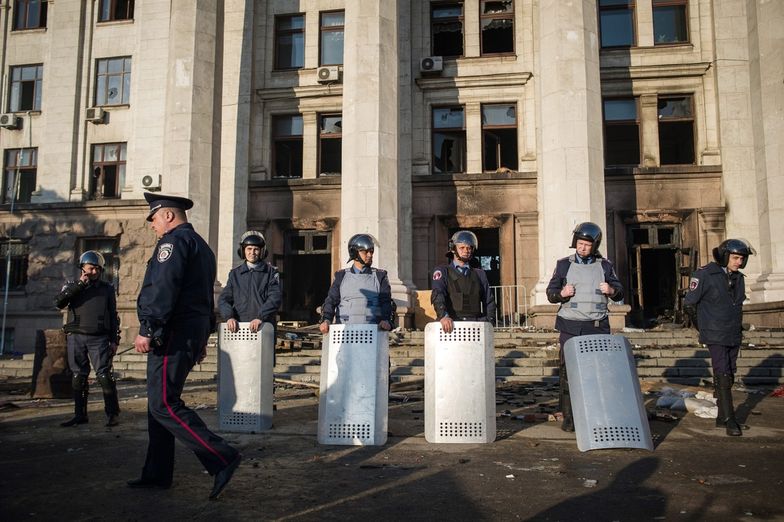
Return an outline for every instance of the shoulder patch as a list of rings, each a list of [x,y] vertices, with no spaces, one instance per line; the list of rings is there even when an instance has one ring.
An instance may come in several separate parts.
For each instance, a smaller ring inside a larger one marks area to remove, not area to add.
[[[437,281],[441,279],[442,277],[442,273],[440,269],[438,269],[434,271],[432,278],[435,281]]]
[[[157,261],[160,263],[167,261],[171,256],[173,252],[173,243],[164,243],[159,246],[157,257]]]
[[[692,277],[690,280],[689,288],[690,290],[694,290],[698,287],[699,283],[699,279],[695,277]]]

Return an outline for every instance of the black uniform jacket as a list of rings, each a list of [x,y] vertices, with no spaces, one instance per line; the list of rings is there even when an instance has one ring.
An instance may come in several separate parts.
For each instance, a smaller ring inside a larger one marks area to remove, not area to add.
[[[740,344],[742,339],[742,306],[745,299],[745,286],[744,275],[739,272],[728,273],[714,261],[697,270],[693,275],[690,282],[690,289],[684,300],[684,307],[696,307],[700,342],[704,344],[714,344],[730,346],[736,346]]]
[[[215,324],[213,287],[216,275],[216,265],[215,256],[205,241],[194,230],[190,223],[184,223],[169,231],[160,238],[148,263],[141,290],[137,300],[137,313],[140,323],[140,335],[163,341],[166,336],[175,330],[184,332],[192,325],[209,324],[209,331],[214,331]],[[196,327],[194,333],[204,331]]]
[[[442,265],[435,268],[432,275],[431,300],[435,310],[437,320],[450,315],[449,311],[454,309],[449,295],[448,282],[448,271],[449,265]],[[480,268],[471,267],[471,271],[478,276],[480,284],[480,299],[484,316],[483,320],[495,325],[496,304],[494,295],[490,287],[485,271]]]
[[[274,323],[275,315],[281,305],[282,295],[277,269],[268,263],[261,260],[258,266],[252,269],[244,262],[230,271],[226,285],[219,298],[218,305],[221,316],[226,320],[233,318],[241,322],[248,322],[256,319]]]
[[[78,281],[70,281],[65,283],[60,292],[55,298],[55,305],[60,309],[69,307],[67,324],[63,328],[66,333],[76,333],[92,335],[106,335],[112,343],[118,344],[120,340],[119,327],[119,318],[117,313],[115,289],[112,284],[99,280],[88,284]]]

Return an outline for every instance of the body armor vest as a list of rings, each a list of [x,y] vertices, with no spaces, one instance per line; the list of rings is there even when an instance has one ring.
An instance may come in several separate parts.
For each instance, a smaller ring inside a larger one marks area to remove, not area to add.
[[[339,306],[340,322],[344,324],[366,324],[377,323],[381,317],[380,294],[380,285],[376,271],[358,274],[347,268],[340,286],[341,300]]]
[[[110,334],[111,322],[108,291],[113,291],[107,286],[96,283],[86,288],[71,300],[68,310],[68,320],[63,329],[66,333],[76,333],[92,335]]]
[[[592,264],[579,264],[570,258],[571,262],[566,276],[567,282],[575,287],[575,294],[569,301],[562,303],[557,315],[567,320],[588,321],[602,320],[608,315],[607,305],[608,299],[599,289],[599,285],[605,281],[604,271],[601,260],[597,259]]]
[[[447,304],[449,314],[453,319],[470,318],[479,318],[483,316],[482,309],[481,283],[479,277],[473,269],[469,269],[468,276],[463,276],[451,263],[447,268],[447,286],[449,297]]]

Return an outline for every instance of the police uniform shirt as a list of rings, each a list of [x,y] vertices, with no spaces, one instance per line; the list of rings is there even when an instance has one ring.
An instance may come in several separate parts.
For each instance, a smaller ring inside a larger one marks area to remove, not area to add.
[[[482,306],[483,320],[493,323],[495,322],[495,317],[496,303],[485,272],[480,268],[472,268],[469,264],[459,265],[452,260],[449,265],[442,265],[435,268],[432,275],[431,288],[431,302],[434,306],[437,320],[450,316],[451,302],[449,298],[448,279],[448,268],[450,264],[458,273],[467,278],[473,273],[477,275],[480,285],[480,298]]]

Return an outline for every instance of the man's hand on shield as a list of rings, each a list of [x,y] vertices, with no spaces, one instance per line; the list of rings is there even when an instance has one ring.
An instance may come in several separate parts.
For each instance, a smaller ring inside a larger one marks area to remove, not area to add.
[[[253,319],[255,320],[251,321],[249,327],[251,332],[255,333],[255,332],[259,331],[263,323],[260,319]]]
[[[446,316],[439,320],[442,327],[442,330],[446,333],[451,333],[453,329],[453,322],[451,318],[447,316]]]
[[[229,332],[233,333],[237,332],[239,328],[239,324],[237,320],[232,318],[227,320],[226,325],[226,326],[229,331]]]

